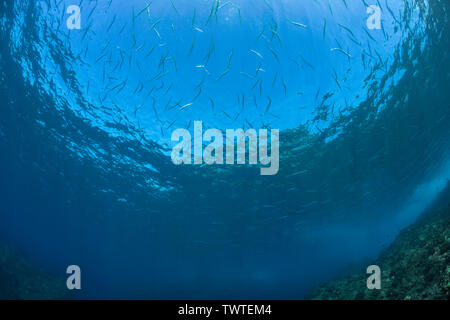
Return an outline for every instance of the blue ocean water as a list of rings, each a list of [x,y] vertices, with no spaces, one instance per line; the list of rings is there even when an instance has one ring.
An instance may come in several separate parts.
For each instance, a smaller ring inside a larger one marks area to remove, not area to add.
[[[37,267],[64,276],[67,265],[80,265],[83,277],[83,289],[75,294],[77,298],[158,298],[181,299],[204,298],[303,298],[311,288],[338,275],[369,264],[402,228],[412,223],[444,187],[450,176],[448,30],[449,5],[448,1],[240,0],[182,0],[126,1],[111,0],[9,1],[0,3],[0,182],[1,194],[0,237],[13,246],[21,249]],[[280,172],[275,176],[262,176],[254,166],[175,166],[170,159],[172,131],[179,128],[193,129],[193,121],[203,121],[205,128],[232,129],[280,128]],[[369,28],[367,7],[374,5],[380,9],[380,28]],[[70,29],[70,5],[80,7],[80,29]]]

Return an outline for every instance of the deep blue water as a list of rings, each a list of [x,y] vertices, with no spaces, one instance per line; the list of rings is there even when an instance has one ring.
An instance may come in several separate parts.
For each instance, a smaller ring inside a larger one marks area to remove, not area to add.
[[[0,3],[0,239],[25,252],[30,261],[45,270],[65,276],[65,268],[72,263],[81,266],[83,289],[75,294],[79,298],[302,298],[315,285],[351,270],[361,270],[432,202],[450,178],[449,31],[449,5],[448,1],[238,0],[231,1],[199,0],[152,1],[147,11],[145,0],[52,1],[10,0]],[[280,172],[275,176],[260,176],[258,168],[247,166],[175,166],[170,160],[171,132],[177,128],[191,128],[194,120],[202,120],[206,128],[280,128]],[[81,30],[68,30],[66,8],[75,4],[81,8]],[[366,7],[373,4],[381,8],[381,29],[368,29]]]

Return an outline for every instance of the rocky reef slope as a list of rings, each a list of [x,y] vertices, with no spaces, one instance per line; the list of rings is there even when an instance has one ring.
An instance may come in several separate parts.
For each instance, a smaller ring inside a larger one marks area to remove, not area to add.
[[[356,274],[329,282],[312,291],[308,298],[323,300],[321,299],[370,300],[377,299],[381,300],[420,299],[450,299],[450,186],[447,182],[447,187],[434,204],[416,223],[402,231],[398,237],[382,254],[374,263],[381,268],[381,290],[369,290],[366,286],[367,275],[364,270]]]
[[[0,299],[22,299],[26,300],[41,299],[64,299],[68,298],[68,291],[66,287],[64,278],[48,274],[29,264],[25,257],[0,241]]]

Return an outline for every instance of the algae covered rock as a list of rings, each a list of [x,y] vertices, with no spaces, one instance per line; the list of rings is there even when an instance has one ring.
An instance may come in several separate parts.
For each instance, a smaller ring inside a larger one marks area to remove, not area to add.
[[[40,299],[64,299],[69,298],[64,278],[48,274],[30,265],[23,256],[6,245],[0,242],[0,300],[11,299],[31,300]]]
[[[340,299],[351,300],[355,299],[360,300],[411,300],[434,299],[450,299],[450,189],[447,185],[446,189],[441,195],[439,200],[415,223],[401,232],[398,237],[381,255],[374,263],[381,268],[381,290],[369,290],[365,284],[368,276],[364,270],[356,274],[329,282],[313,290],[309,295],[309,299],[330,300]]]

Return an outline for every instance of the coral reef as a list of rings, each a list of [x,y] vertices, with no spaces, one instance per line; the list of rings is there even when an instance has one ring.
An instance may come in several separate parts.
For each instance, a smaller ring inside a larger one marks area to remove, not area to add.
[[[0,299],[5,300],[9,300],[18,299],[22,300],[51,299],[65,299],[69,298],[64,278],[48,274],[29,264],[23,255],[15,251],[5,244],[0,242]]]
[[[380,256],[374,263],[381,267],[381,290],[369,290],[366,286],[367,275],[365,270],[347,277],[329,282],[313,290],[307,298],[317,300],[406,300],[439,299],[450,299],[450,188],[448,184],[446,189],[432,207],[426,212],[411,226],[403,230],[396,239]]]

